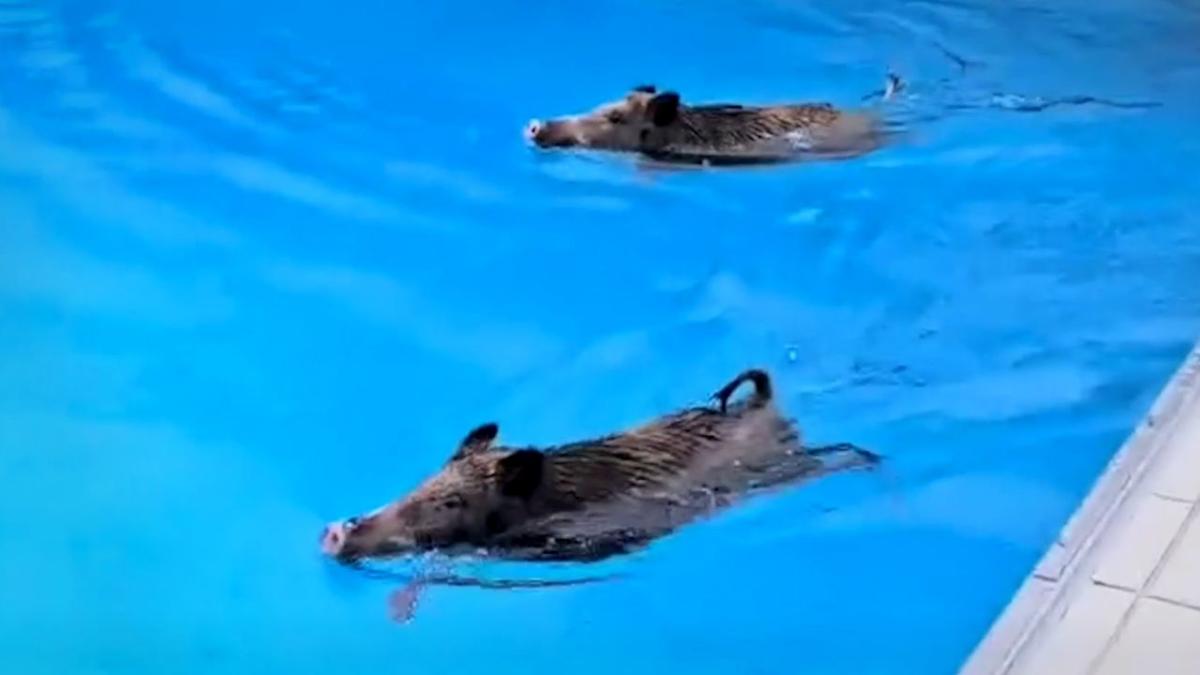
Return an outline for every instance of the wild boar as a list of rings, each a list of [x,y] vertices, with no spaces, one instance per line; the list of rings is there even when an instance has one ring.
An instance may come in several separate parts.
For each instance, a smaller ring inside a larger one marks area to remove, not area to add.
[[[880,147],[888,135],[884,123],[874,111],[843,111],[827,103],[804,103],[763,106],[728,104],[686,105],[676,91],[659,92],[653,84],[633,88],[624,98],[600,106],[589,113],[544,121],[534,120],[526,128],[526,138],[540,148],[576,148],[638,153],[652,159],[670,162],[720,164],[776,162],[807,157],[844,157],[867,153]],[[882,98],[888,100],[903,86],[898,78],[890,76]]]
[[[762,490],[791,485],[835,471],[874,467],[880,460],[874,453],[846,444],[810,449],[803,448],[798,428],[777,411],[768,374],[754,368],[737,376],[713,395],[714,404],[683,409],[622,433],[549,448],[499,446],[497,424],[483,424],[468,433],[443,467],[410,494],[367,515],[333,523],[324,530],[321,540],[324,553],[346,562],[369,557],[417,553],[434,550],[450,553],[482,551],[492,557],[513,560],[593,561],[637,549],[695,519]],[[729,400],[743,383],[753,384],[753,392],[741,401]]]

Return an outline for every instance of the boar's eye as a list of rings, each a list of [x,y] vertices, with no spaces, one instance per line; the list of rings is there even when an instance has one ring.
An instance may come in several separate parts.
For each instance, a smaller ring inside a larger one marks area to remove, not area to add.
[[[443,500],[442,505],[445,508],[454,510],[455,509],[460,509],[465,507],[466,503],[462,496],[457,494],[453,494]]]
[[[606,115],[607,120],[611,123],[616,124],[622,124],[625,120],[625,116],[623,112],[618,110],[612,110],[614,111],[609,111]]]

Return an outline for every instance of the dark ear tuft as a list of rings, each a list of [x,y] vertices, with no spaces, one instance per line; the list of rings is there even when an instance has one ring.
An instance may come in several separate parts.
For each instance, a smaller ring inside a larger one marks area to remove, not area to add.
[[[516,451],[500,459],[498,463],[499,469],[500,490],[502,495],[526,499],[532,496],[542,482],[544,470],[545,456],[541,451],[528,449]]]
[[[643,84],[635,87],[631,90],[634,92],[654,94],[657,92],[656,86],[652,84]]]
[[[494,423],[485,423],[470,431],[462,441],[459,447],[451,458],[452,462],[476,452],[480,452],[489,448],[497,437],[499,432],[498,425]]]
[[[477,427],[467,434],[461,445],[471,445],[479,443],[491,443],[498,435],[498,425],[495,423],[486,423]]]
[[[653,97],[647,104],[647,114],[655,126],[666,126],[674,122],[678,117],[680,102],[680,95],[675,92],[664,92]]]

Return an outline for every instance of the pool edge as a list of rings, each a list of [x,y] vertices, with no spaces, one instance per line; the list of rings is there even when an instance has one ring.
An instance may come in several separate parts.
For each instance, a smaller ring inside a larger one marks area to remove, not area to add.
[[[1138,496],[1149,494],[1148,481],[1155,467],[1171,456],[1191,452],[1200,454],[1200,448],[1185,447],[1179,433],[1184,422],[1200,418],[1200,346],[1197,342],[1144,416],[1098,478],[1087,495],[959,671],[959,675],[996,675],[1010,672],[1046,642],[1050,617],[1060,617],[1071,599],[1093,583],[1092,574],[1103,543],[1110,539]],[[1116,636],[1116,631],[1097,649],[1095,659],[1104,654]],[[1127,609],[1115,631],[1127,620]]]

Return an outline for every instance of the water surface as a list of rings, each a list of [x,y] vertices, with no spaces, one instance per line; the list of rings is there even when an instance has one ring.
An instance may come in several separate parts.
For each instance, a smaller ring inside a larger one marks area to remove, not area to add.
[[[1183,2],[801,2],[353,3],[0,0],[0,598],[0,645],[11,673],[646,673],[950,674],[976,643],[1200,332],[1200,133],[1200,11]],[[321,524],[394,498],[440,465],[471,426],[494,419],[512,443],[555,443],[613,430],[703,398],[749,364],[771,368],[784,406],[817,442],[853,441],[888,456],[885,475],[849,475],[733,510],[614,565],[627,575],[614,583],[523,591],[429,588],[409,625],[392,624],[385,604],[395,585],[331,566],[316,553]],[[697,101],[823,100],[853,106],[893,69],[910,83],[901,110],[912,123],[904,143],[853,161],[736,171],[646,172],[625,159],[533,153],[519,136],[527,119],[580,111],[648,81]]]

